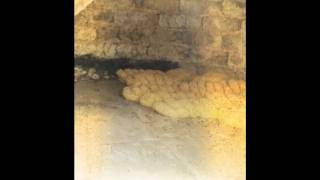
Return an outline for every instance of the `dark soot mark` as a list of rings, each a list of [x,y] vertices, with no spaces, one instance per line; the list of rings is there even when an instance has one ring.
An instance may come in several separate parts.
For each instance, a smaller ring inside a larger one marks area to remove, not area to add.
[[[118,69],[124,69],[128,68],[133,69],[148,69],[166,71],[177,68],[179,67],[179,63],[166,60],[152,60],[144,59],[144,60],[125,58],[115,58],[111,59],[103,58],[99,58],[92,55],[84,55],[80,56],[76,56],[75,59],[75,65],[79,65],[85,68],[94,68],[99,72],[108,71],[108,74],[112,75],[116,75],[115,74]]]

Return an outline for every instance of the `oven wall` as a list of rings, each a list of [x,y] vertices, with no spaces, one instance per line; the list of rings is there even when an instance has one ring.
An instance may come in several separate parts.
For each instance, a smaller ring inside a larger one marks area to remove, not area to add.
[[[75,54],[79,55],[92,54],[98,57],[109,58],[117,58],[150,59],[154,60],[165,59],[178,62],[181,64],[196,64],[200,66],[212,68],[217,67],[222,67],[232,69],[238,71],[245,71],[245,25],[246,21],[245,17],[246,11],[245,0],[95,0],[75,16]]]
[[[76,15],[82,11],[84,9],[92,2],[94,1],[92,0],[75,0],[74,3],[74,14]]]

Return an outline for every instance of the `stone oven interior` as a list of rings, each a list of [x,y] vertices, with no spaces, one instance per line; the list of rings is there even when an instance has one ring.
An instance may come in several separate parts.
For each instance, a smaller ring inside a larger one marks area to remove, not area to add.
[[[171,180],[245,180],[246,143],[245,139],[246,69],[246,0],[75,0],[75,180],[107,180],[111,179],[124,180],[139,179],[156,180],[160,179]]]

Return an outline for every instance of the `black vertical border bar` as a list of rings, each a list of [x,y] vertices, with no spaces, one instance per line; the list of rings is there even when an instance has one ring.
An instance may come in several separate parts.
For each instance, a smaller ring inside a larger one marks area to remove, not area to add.
[[[67,179],[74,180],[74,42],[74,0],[67,1],[65,0],[56,0],[47,4],[49,6],[54,2],[54,7],[49,7],[50,11],[53,15],[49,22],[53,30],[49,30],[48,36],[52,35],[49,42],[55,42],[51,45],[49,45],[51,53],[49,54],[51,62],[53,62],[53,68],[54,75],[49,79],[53,85],[49,85],[54,91],[50,93],[56,97],[50,97],[55,105],[50,105],[54,112],[51,113],[53,117],[51,121],[55,124],[51,128],[57,128],[55,129],[49,129],[54,133],[54,137],[50,138],[54,140],[53,145],[57,146],[52,153],[57,153],[51,158],[54,163],[54,167],[51,167],[53,172],[49,175],[56,179]]]

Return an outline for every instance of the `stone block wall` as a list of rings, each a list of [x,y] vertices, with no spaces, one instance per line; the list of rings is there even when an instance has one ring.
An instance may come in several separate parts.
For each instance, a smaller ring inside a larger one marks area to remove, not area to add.
[[[74,15],[76,15],[88,6],[93,0],[75,0],[74,3]]]
[[[245,0],[95,0],[75,17],[75,54],[79,55],[92,54],[98,57],[109,58],[119,58],[150,59],[154,60],[165,59],[178,62],[181,64],[196,64],[205,67],[223,67],[239,71],[245,71],[245,41],[246,13]]]

